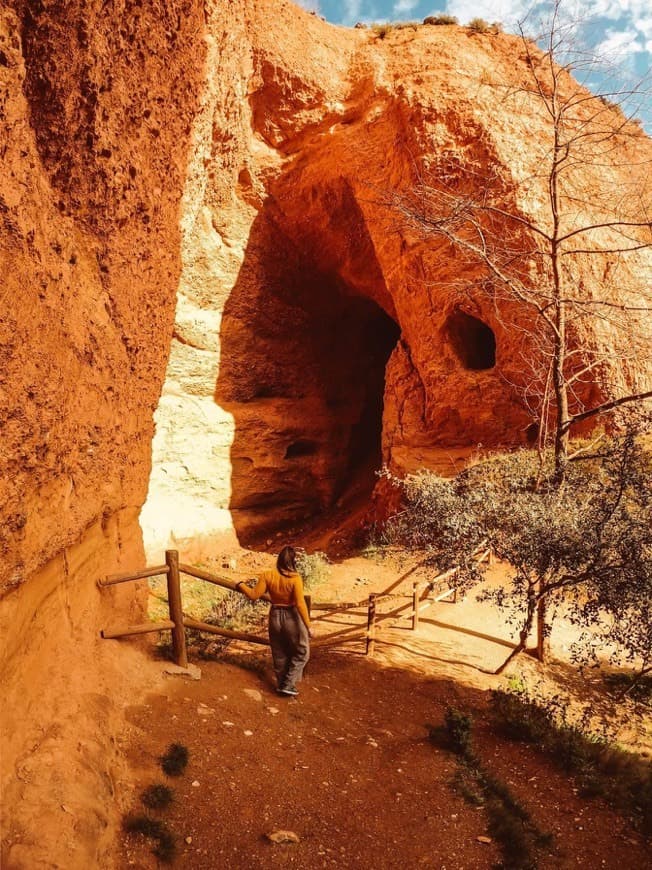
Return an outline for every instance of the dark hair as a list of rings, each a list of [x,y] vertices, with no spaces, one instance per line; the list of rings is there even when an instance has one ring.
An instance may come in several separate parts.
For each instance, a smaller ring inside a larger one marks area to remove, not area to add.
[[[290,546],[284,546],[277,557],[277,569],[282,576],[290,576],[293,574],[298,573],[296,565],[296,554],[294,548]]]

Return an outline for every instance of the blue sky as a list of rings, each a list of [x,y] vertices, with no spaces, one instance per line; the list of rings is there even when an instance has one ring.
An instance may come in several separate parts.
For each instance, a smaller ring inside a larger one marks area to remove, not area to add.
[[[652,64],[652,0],[562,0],[562,14],[577,24],[577,34],[580,42],[592,51],[606,67],[616,71],[617,81],[635,81],[649,75]],[[549,0],[294,0],[300,5],[317,12],[332,23],[353,26],[356,22],[419,21],[430,14],[448,14],[456,16],[461,24],[467,24],[472,18],[479,17],[491,22],[501,21],[506,31],[516,32],[518,22],[524,20],[529,14],[527,30],[534,35],[540,28],[550,4]],[[647,131],[652,133],[652,96],[648,93],[647,99],[636,101],[626,108],[644,119]],[[595,72],[584,83],[603,94],[613,89],[602,73],[598,76]],[[645,83],[649,92],[651,82]]]

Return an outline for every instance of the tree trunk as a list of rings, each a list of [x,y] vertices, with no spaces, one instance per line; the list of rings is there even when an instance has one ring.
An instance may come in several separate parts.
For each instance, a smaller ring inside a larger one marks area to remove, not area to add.
[[[541,592],[542,582],[539,585],[539,596],[537,604],[537,645],[536,649],[538,661],[546,662],[549,656],[550,646],[546,622],[546,616],[547,606],[545,598],[541,596]]]
[[[534,618],[537,610],[537,599],[535,594],[533,585],[530,585],[528,593],[527,613],[525,621],[519,635],[519,642],[505,660],[493,674],[497,675],[501,674],[510,663],[514,659],[526,648],[527,642],[529,636],[534,622]]]
[[[555,93],[553,93],[551,105],[554,119],[554,154],[549,179],[549,191],[553,222],[553,229],[550,245],[555,332],[553,338],[553,386],[556,402],[554,451],[555,461],[555,481],[559,484],[564,480],[568,459],[569,427],[568,384],[566,379],[565,368],[567,346],[566,323],[566,305],[563,292],[562,253],[560,241],[560,218],[561,208],[559,188],[559,174],[564,155],[560,144],[561,122]]]

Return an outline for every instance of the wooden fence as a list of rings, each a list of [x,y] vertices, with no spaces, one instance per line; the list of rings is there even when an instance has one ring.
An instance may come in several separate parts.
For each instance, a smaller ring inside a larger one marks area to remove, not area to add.
[[[396,620],[409,609],[411,618],[411,630],[416,631],[419,627],[420,614],[437,602],[448,601],[454,604],[457,600],[457,589],[450,584],[451,579],[459,573],[459,566],[437,574],[433,579],[413,583],[411,596],[379,593],[370,595],[368,600],[366,642],[366,655],[373,655],[378,631],[378,625],[381,621]],[[384,598],[409,598],[408,602],[395,608],[386,614],[378,615],[378,601]],[[478,563],[488,560],[491,564],[492,554],[490,549],[475,552],[474,557]]]
[[[411,617],[411,630],[416,631],[419,627],[419,620],[422,613],[437,602],[446,601],[454,604],[457,600],[457,590],[450,582],[459,572],[459,566],[440,573],[429,579],[413,582],[411,594],[394,591],[406,582],[411,575],[424,568],[424,562],[420,562],[399,578],[384,591],[370,594],[367,598],[357,602],[313,603],[312,611],[324,611],[328,614],[344,613],[349,610],[366,610],[366,627],[348,626],[328,635],[320,635],[316,642],[316,646],[326,645],[331,641],[349,641],[362,639],[365,644],[365,654],[373,655],[378,634],[382,628],[391,627],[396,620],[406,616]],[[492,559],[491,549],[480,547],[472,556],[479,562]],[[380,604],[388,601],[401,603],[386,613],[381,613]],[[381,623],[388,623],[383,627]]]
[[[97,582],[100,588],[162,575],[167,577],[169,620],[152,621],[136,626],[126,626],[101,631],[102,638],[117,638],[167,630],[171,631],[173,656],[177,665],[186,668],[188,663],[185,632],[186,628],[260,645],[270,645],[266,637],[226,629],[184,616],[180,578],[182,574],[237,592],[236,584],[251,575],[242,575],[235,580],[231,577],[213,574],[179,562],[179,553],[174,550],[167,550],[165,564],[145,569],[139,572],[108,575],[105,579]],[[417,565],[384,592],[370,594],[367,599],[359,602],[319,603],[311,606],[310,596],[305,595],[309,609],[334,612],[367,606],[367,629],[346,629],[318,638],[317,646],[339,636],[353,632],[365,640],[365,654],[373,655],[380,622],[394,621],[409,612],[413,632],[419,628],[420,614],[435,603],[443,601],[457,601],[457,589],[449,583],[459,571],[457,567],[441,573],[428,580],[413,582],[411,595],[392,592],[403,580],[421,566]],[[405,602],[387,613],[379,614],[378,602],[401,599]],[[491,551],[487,549],[474,554],[477,561],[491,560]],[[267,594],[261,600],[270,600]]]
[[[119,627],[111,630],[101,630],[102,638],[117,638],[166,630],[171,631],[173,656],[175,663],[185,669],[188,665],[185,630],[189,628],[225,637],[262,645],[270,645],[267,638],[251,634],[229,630],[184,616],[183,610],[180,578],[182,573],[236,592],[236,583],[245,578],[240,576],[237,580],[224,575],[220,576],[180,563],[178,551],[167,550],[165,564],[145,569],[139,572],[108,575],[104,580],[98,581],[98,587],[103,588],[126,582],[130,582],[155,576],[166,575],[167,581],[169,620],[151,621],[140,625]],[[262,600],[269,600],[269,596],[264,595]]]

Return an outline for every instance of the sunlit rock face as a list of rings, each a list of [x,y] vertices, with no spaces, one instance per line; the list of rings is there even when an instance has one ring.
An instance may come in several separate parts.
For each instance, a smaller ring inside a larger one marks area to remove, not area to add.
[[[100,593],[95,582],[107,572],[141,568],[145,558],[139,515],[149,480],[153,420],[168,360],[181,262],[179,214],[206,50],[203,4],[172,0],[154,9],[153,4],[85,2],[9,2],[0,3],[0,604],[1,733],[0,775],[3,811],[1,865],[9,867],[110,867],[121,807],[114,784],[124,776],[114,735],[121,727],[123,688],[135,682],[129,650],[99,639],[102,627],[142,620],[143,592],[132,585]]]
[[[532,352],[521,328],[532,316],[505,302],[494,306],[479,289],[488,276],[444,242],[408,230],[390,197],[413,189],[417,171],[433,181],[455,178],[466,191],[490,177],[502,180],[505,207],[544,226],[548,218],[545,179],[537,176],[540,143],[552,135],[542,107],[524,98],[506,109],[504,84],[518,88],[529,75],[519,40],[505,35],[472,35],[462,28],[433,27],[396,31],[381,41],[368,31],[334,28],[287,3],[245,3],[226,39],[219,13],[208,22],[205,92],[195,125],[181,221],[183,266],[168,373],[158,411],[149,496],[141,517],[149,550],[157,552],[173,541],[193,551],[244,542],[327,509],[353,488],[370,491],[383,463],[399,473],[426,465],[444,471],[476,450],[526,444],[537,435],[528,401],[530,373],[523,360]],[[645,372],[606,366],[578,392],[593,402],[646,376]],[[600,257],[578,263],[577,281],[590,298],[610,265]],[[600,174],[589,164],[576,171],[585,204],[599,198]],[[623,273],[623,285],[644,287],[650,273],[650,257],[642,252],[637,274]],[[584,341],[609,346],[610,335],[580,324]],[[631,154],[650,154],[649,139],[636,134],[628,138]],[[649,185],[641,174],[637,189],[649,198]],[[526,181],[515,195],[510,181]]]
[[[167,362],[181,262],[179,211],[206,47],[199,4],[170,2],[167,20],[132,3],[130,14],[108,14],[101,2],[4,4],[0,16],[0,122],[3,128],[0,191],[1,322],[0,412],[3,495],[0,546],[3,585],[16,586],[64,548],[77,542],[87,526],[129,505],[141,506],[146,491],[153,431],[152,417]]]
[[[123,807],[112,799],[119,754],[110,732],[121,716],[114,693],[129,646],[100,640],[103,626],[142,618],[142,593],[129,586],[101,592],[94,585],[101,575],[160,561],[162,547],[176,544],[186,557],[250,541],[375,487],[374,471],[384,463],[399,473],[424,465],[441,468],[477,449],[523,444],[532,436],[532,417],[524,400],[524,325],[529,315],[515,306],[489,304],[479,289],[486,276],[447,244],[409,230],[389,198],[412,190],[419,172],[470,189],[489,174],[504,186],[505,207],[545,225],[548,217],[536,146],[552,136],[545,114],[525,97],[505,108],[505,84],[518,90],[529,74],[517,39],[445,26],[396,31],[381,40],[371,31],[334,28],[283,0],[168,0],[164,3],[10,0],[0,6],[0,481],[0,622],[5,740],[0,756],[3,802],[12,809],[6,866],[110,867],[112,843]],[[599,221],[602,179],[614,180],[650,210],[650,141],[630,126],[614,151],[614,164],[575,168],[585,222]],[[607,279],[631,299],[652,285],[649,251],[628,269],[612,258],[578,258],[571,277],[589,300]],[[631,353],[621,365],[607,354],[578,392],[592,402],[645,383],[649,375]],[[610,320],[576,323],[575,345],[610,351],[616,338]]]

